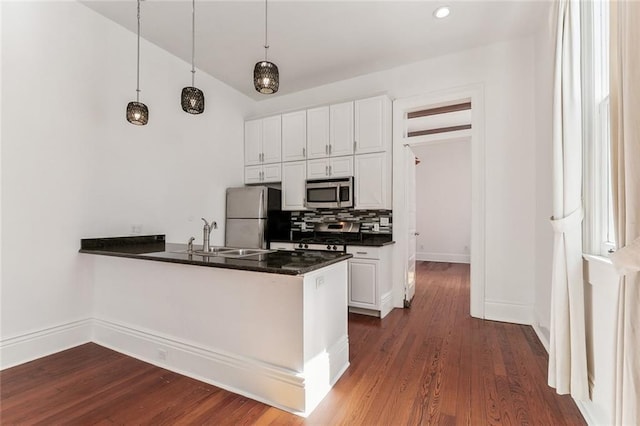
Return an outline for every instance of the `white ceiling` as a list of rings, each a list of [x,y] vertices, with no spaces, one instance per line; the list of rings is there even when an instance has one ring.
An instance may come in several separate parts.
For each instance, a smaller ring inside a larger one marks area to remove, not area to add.
[[[512,0],[508,1],[457,0],[443,1],[362,1],[346,1],[270,0],[268,4],[269,28],[269,59],[278,65],[280,72],[280,91],[274,95],[261,95],[253,87],[253,66],[264,57],[264,1],[235,0],[231,1],[196,0],[196,67],[257,100],[289,93],[465,49],[532,34],[546,24],[550,2],[545,0],[529,1]],[[141,36],[190,63],[191,59],[191,0],[144,0],[141,6]],[[81,3],[132,31],[136,32],[136,0],[88,0]],[[450,5],[451,13],[448,18],[437,20],[431,14],[442,4]],[[184,72],[189,76],[189,67]]]

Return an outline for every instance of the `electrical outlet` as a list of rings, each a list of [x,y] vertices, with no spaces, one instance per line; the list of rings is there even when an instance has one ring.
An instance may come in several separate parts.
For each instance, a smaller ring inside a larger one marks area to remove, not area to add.
[[[166,360],[168,355],[168,351],[165,349],[158,348],[157,351],[157,358],[160,360]]]
[[[318,288],[323,285],[325,281],[324,276],[321,276],[316,278],[316,288]]]
[[[389,226],[390,222],[388,217],[381,217],[380,220],[380,225],[383,226]]]
[[[301,227],[301,231],[306,231],[306,222],[302,222]]]
[[[374,223],[373,226],[373,231],[375,232],[379,232],[380,230],[380,224],[378,223]]]

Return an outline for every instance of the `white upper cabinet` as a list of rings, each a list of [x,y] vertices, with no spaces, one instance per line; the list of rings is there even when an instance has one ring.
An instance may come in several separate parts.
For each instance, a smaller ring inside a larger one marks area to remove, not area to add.
[[[386,96],[379,96],[371,98],[354,101],[354,113],[355,117],[354,126],[354,130],[355,154],[389,151],[391,151],[391,100]]]
[[[257,120],[245,121],[245,132],[244,136],[245,146],[245,165],[256,165],[261,163],[262,145],[262,119]]]
[[[245,122],[245,166],[257,165],[264,163],[275,163],[281,161],[281,115],[270,117],[262,119],[252,120]]]
[[[391,153],[386,153],[382,153],[364,154],[355,156],[354,165],[354,191],[355,209],[391,209],[391,185],[392,181],[391,170]]]
[[[305,186],[306,182],[306,171],[307,161],[298,161],[296,162],[288,162],[282,164],[282,210],[292,210],[294,211],[305,210],[305,194],[306,190]]]
[[[325,106],[323,107],[309,109],[306,111],[307,119],[307,159],[329,157],[329,107]]]
[[[350,155],[354,153],[354,102],[344,102],[346,103],[335,104],[330,106],[330,142],[330,155],[335,156]]]
[[[307,137],[307,127],[306,125],[307,115],[305,110],[284,114],[282,116],[282,162],[304,160],[306,159]]]
[[[276,116],[263,119],[263,154],[262,163],[273,163],[282,161],[281,152],[282,135],[281,126],[281,115]]]
[[[269,164],[263,164],[245,167],[245,173],[244,180],[245,184],[270,183],[277,183],[281,181],[281,176],[282,172],[281,167],[281,163],[271,163]]]
[[[309,160],[307,162],[307,179],[317,179],[336,178],[353,176],[353,156],[343,156],[341,157],[337,157]]]

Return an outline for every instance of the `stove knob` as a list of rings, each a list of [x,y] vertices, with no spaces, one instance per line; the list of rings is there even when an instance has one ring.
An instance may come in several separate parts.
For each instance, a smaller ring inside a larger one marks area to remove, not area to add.
[[[301,243],[299,243],[298,246],[298,248],[303,248],[303,244]]]
[[[308,249],[309,245],[308,247],[308,244],[304,244],[304,248],[307,249]]]
[[[327,250],[331,250],[331,245],[327,245]]]
[[[337,246],[335,245],[333,245],[333,250],[337,250]]]

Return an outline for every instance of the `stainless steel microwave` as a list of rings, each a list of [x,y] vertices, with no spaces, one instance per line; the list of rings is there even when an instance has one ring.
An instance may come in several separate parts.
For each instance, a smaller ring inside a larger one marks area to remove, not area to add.
[[[345,208],[354,206],[353,177],[346,178],[311,180],[306,180],[306,189],[305,206],[309,208]]]

